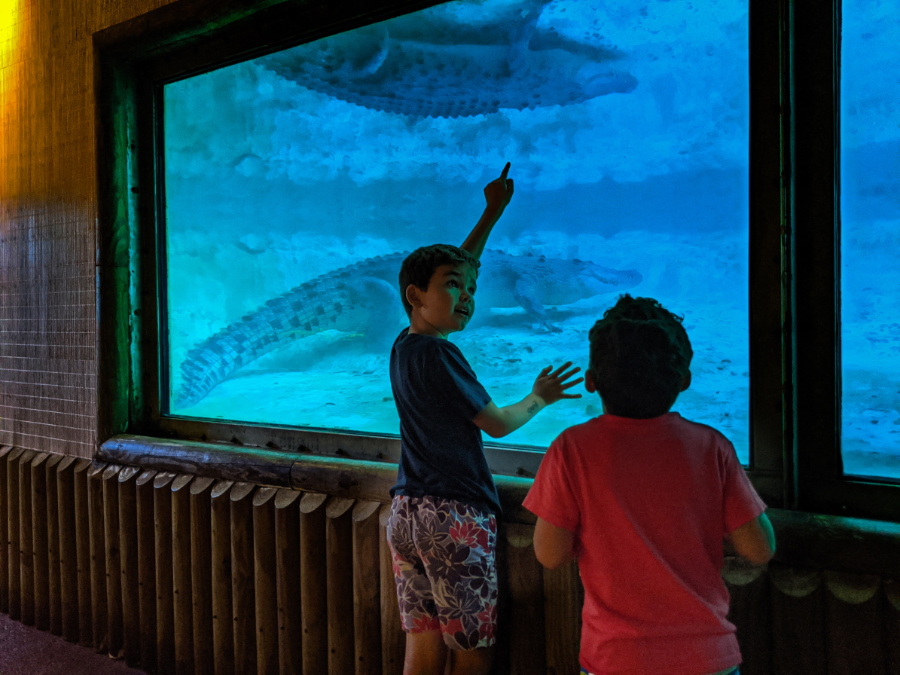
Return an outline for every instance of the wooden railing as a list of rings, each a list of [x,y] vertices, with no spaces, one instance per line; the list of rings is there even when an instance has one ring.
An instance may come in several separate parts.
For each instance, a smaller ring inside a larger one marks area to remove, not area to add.
[[[149,671],[163,673],[333,673],[401,673],[403,645],[384,530],[386,498],[374,500],[364,477],[344,465],[323,470],[323,459],[311,460],[314,470],[304,479],[331,489],[305,491],[242,480],[79,459],[0,447],[0,610],[15,619],[109,653]],[[745,660],[741,673],[900,673],[900,558],[892,557],[900,540],[896,526],[827,521],[824,541],[853,542],[868,553],[854,571],[847,551],[835,551],[836,566],[810,566],[806,554],[817,551],[823,537],[811,531],[822,518],[775,511],[771,517],[785,549],[800,565],[782,557],[768,569],[745,568],[731,561],[724,572]],[[507,518],[501,527],[498,559],[501,586],[500,625],[496,673],[575,673],[577,661],[582,590],[575,565],[548,573],[536,563],[531,547],[533,528],[524,518]],[[504,485],[507,501],[518,488]]]

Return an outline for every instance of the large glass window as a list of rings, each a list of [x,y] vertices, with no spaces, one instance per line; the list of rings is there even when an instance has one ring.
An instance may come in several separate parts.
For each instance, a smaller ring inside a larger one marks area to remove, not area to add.
[[[510,160],[516,192],[483,257],[476,316],[465,332],[453,336],[498,406],[521,399],[543,366],[568,360],[587,366],[587,330],[621,292],[655,297],[681,315],[694,345],[693,384],[675,406],[684,416],[720,427],[732,438],[743,461],[749,460],[748,258],[748,0],[704,0],[691,3],[488,0],[453,2],[164,85],[163,89],[164,243],[164,411],[176,416],[390,434],[399,430],[387,374],[389,347],[405,323],[396,280],[403,253],[432,242],[461,243],[483,208],[482,188]],[[600,399],[586,394],[581,400],[559,402],[504,441],[544,448],[562,428],[600,413]]]
[[[896,4],[867,0],[844,0],[842,4],[841,83],[841,278],[842,446],[845,474],[900,479],[900,123],[900,18]]]

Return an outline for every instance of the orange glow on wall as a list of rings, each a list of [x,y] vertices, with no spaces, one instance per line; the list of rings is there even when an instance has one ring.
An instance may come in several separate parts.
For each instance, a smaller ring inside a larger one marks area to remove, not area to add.
[[[22,0],[0,0],[0,120],[4,120],[8,117],[15,95],[14,74],[17,68],[14,57],[17,47],[21,30],[21,10]],[[6,153],[10,142],[5,124],[0,129],[0,138],[4,141],[0,145],[0,153]]]
[[[18,153],[20,145],[19,134],[14,131],[16,124],[15,118],[18,104],[21,61],[19,51],[23,25],[23,0],[0,0],[0,195],[10,196],[10,159]]]

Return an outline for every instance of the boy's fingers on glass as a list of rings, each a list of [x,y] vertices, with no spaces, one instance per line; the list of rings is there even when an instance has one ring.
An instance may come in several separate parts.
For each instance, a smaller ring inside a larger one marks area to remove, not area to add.
[[[572,365],[572,361],[567,361],[556,370],[552,374],[553,377],[559,377],[561,373]]]
[[[583,377],[564,384],[562,387],[563,389],[567,389],[579,384],[584,381]]]

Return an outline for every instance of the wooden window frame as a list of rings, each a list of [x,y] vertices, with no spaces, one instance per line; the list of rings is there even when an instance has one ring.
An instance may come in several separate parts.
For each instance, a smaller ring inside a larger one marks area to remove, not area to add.
[[[770,506],[900,521],[900,486],[847,479],[840,474],[837,260],[838,250],[838,66],[839,4],[807,6],[781,1],[752,4],[750,14],[750,226],[749,264],[751,455],[750,478]],[[192,3],[176,3],[94,35],[98,88],[98,163],[99,167],[98,288],[101,401],[97,435],[102,444],[122,433],[257,448],[350,460],[396,463],[399,458],[399,438],[169,417],[160,414],[159,286],[158,171],[153,142],[159,113],[153,106],[160,83],[440,3],[403,0],[297,3],[284,0],[219,2],[200,0]],[[496,475],[532,478],[543,453],[485,443],[489,464]]]

